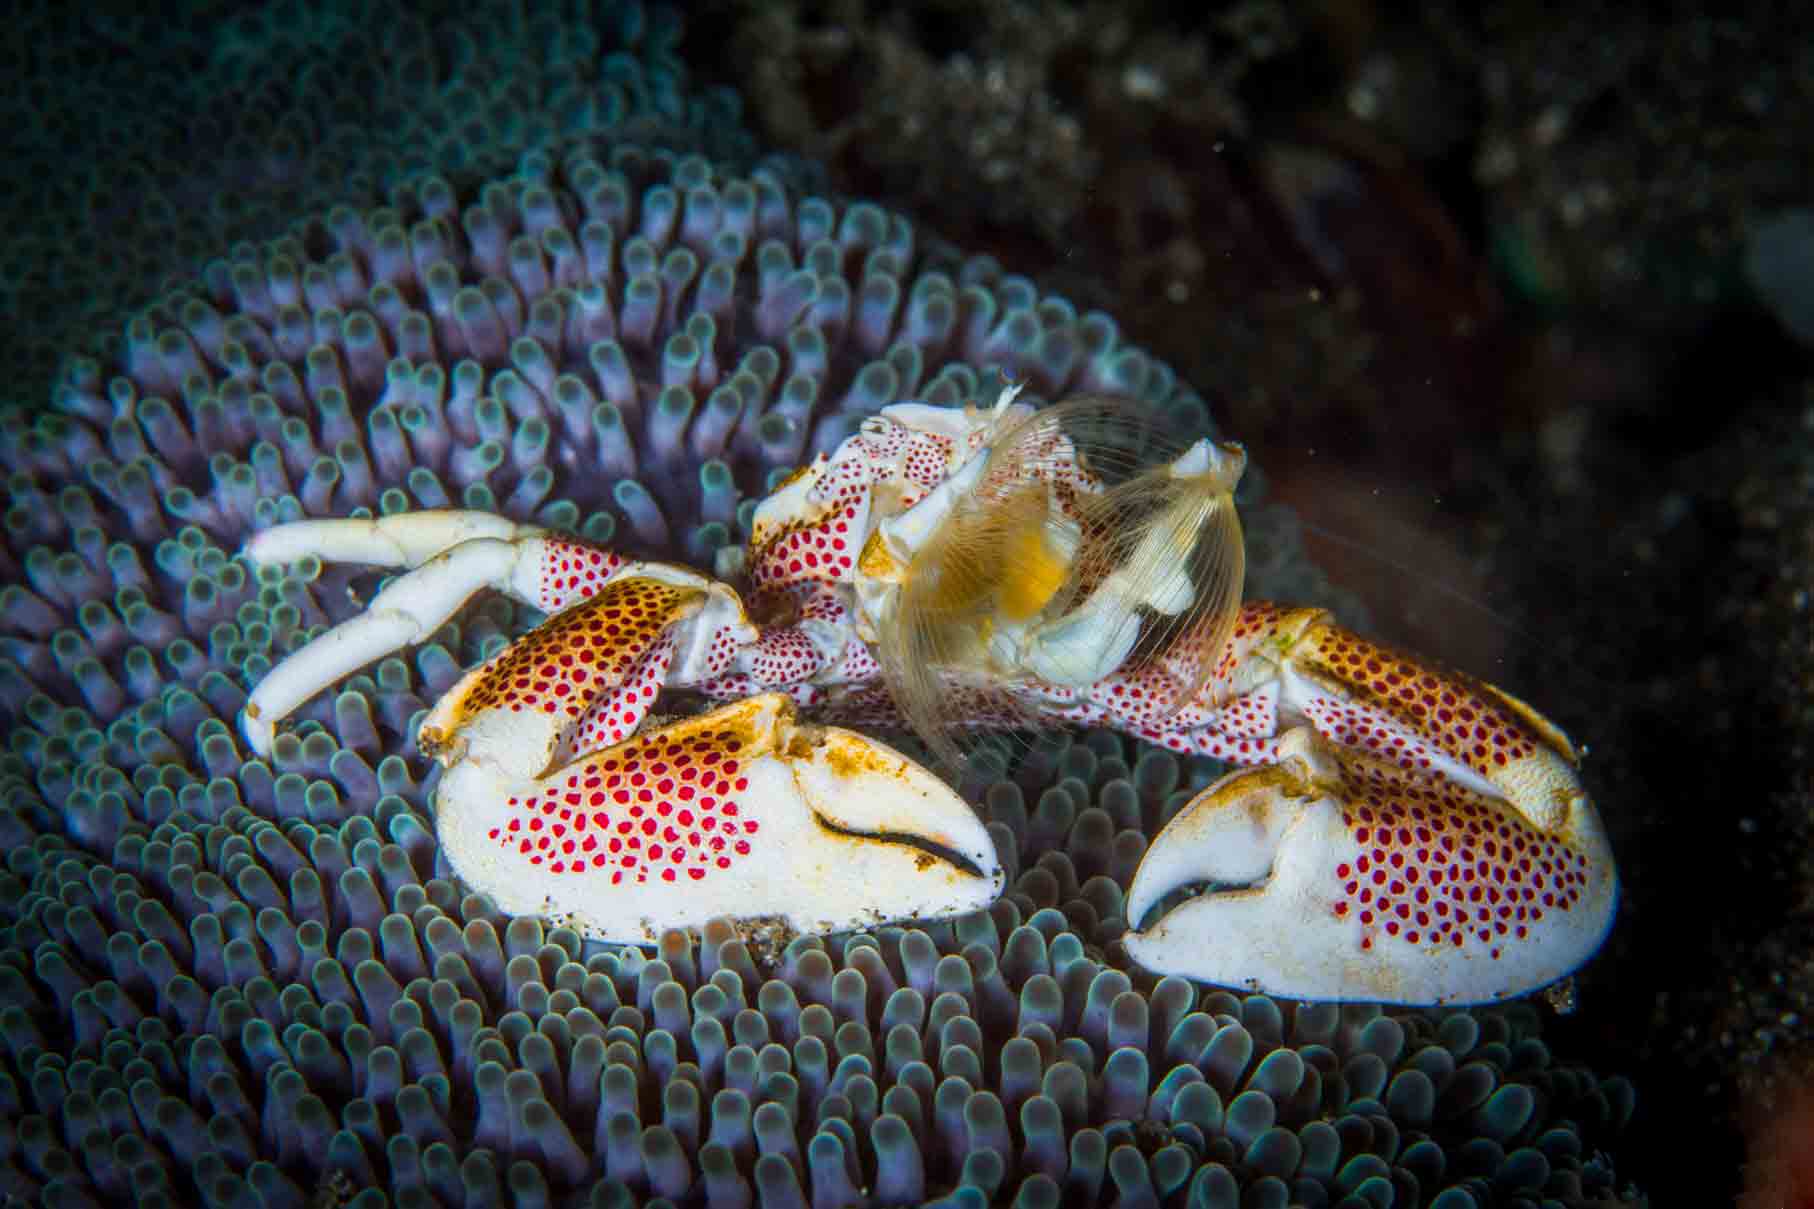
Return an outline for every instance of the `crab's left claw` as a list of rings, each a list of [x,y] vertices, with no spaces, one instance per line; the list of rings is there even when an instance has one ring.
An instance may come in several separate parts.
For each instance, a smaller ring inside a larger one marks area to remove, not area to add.
[[[908,758],[855,732],[798,723],[787,697],[767,693],[649,731],[531,778],[516,775],[475,748],[446,772],[437,795],[437,829],[454,871],[508,913],[548,915],[595,939],[652,944],[666,929],[699,927],[714,917],[781,925],[800,933],[838,931],[903,919],[944,916],[986,907],[1003,889],[1005,875],[983,823],[957,793]]]
[[[1158,835],[1128,889],[1127,918],[1138,928],[1124,939],[1130,956],[1147,969],[1307,1000],[1341,999],[1426,1005],[1490,1002],[1534,991],[1567,975],[1593,955],[1610,926],[1618,894],[1611,856],[1597,814],[1583,793],[1560,809],[1551,826],[1532,821],[1505,799],[1456,779],[1420,774],[1366,752],[1335,745],[1304,726],[1280,737],[1277,763],[1230,774],[1192,800]],[[1166,897],[1205,884],[1209,890],[1147,920]]]

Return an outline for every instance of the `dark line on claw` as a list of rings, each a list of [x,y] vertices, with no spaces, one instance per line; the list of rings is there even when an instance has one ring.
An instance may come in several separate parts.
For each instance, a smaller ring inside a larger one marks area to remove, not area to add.
[[[1128,920],[1131,930],[1147,931],[1160,920],[1185,903],[1200,898],[1223,894],[1263,890],[1273,875],[1270,870],[1266,874],[1250,881],[1239,882],[1223,881],[1191,881],[1175,887],[1159,898],[1140,921]]]
[[[816,824],[830,833],[848,838],[861,839],[894,844],[919,850],[957,868],[962,872],[979,880],[990,880],[990,876],[963,853],[919,836],[893,832],[867,832],[841,827],[816,811],[812,811],[812,817]]]

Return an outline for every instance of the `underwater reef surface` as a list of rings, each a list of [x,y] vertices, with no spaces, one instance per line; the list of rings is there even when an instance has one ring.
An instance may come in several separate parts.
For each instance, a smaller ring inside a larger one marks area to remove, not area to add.
[[[581,137],[659,135],[663,145],[742,163],[754,157],[754,144],[739,119],[740,99],[726,89],[691,89],[676,50],[682,27],[675,9],[605,2],[523,7],[491,0],[459,5],[352,0],[323,3],[247,3],[219,0],[140,8],[29,0],[13,8],[0,39],[0,69],[12,85],[0,95],[0,121],[9,187],[0,199],[7,235],[0,308],[9,328],[0,367],[23,394],[37,394],[65,356],[96,342],[103,351],[132,312],[240,241],[272,239],[304,215],[342,204],[364,210],[386,203],[396,189],[431,174],[466,188],[512,168],[524,152]]]
[[[1047,399],[1081,387],[1141,397],[1183,430],[1209,428],[1204,401],[1108,318],[950,246],[881,206],[803,191],[811,172],[754,156],[731,104],[698,100],[675,69],[672,14],[613,6],[533,30],[535,46],[578,44],[587,63],[618,39],[603,96],[658,97],[656,118],[505,141],[504,164],[423,161],[332,198],[276,190],[272,221],[197,235],[193,258],[150,298],[102,337],[69,337],[49,398],[10,398],[0,413],[8,498],[0,544],[0,702],[9,734],[0,768],[0,1194],[15,1204],[385,1205],[1006,1203],[1468,1205],[1603,1201],[1622,1192],[1605,1153],[1633,1111],[1633,1087],[1552,1052],[1532,1005],[1437,1013],[1279,1003],[1140,975],[1117,952],[1126,883],[1166,811],[1217,771],[1098,732],[981,756],[966,785],[1013,870],[1012,891],[987,913],[915,928],[798,941],[768,953],[714,928],[643,952],[504,917],[447,877],[428,808],[437,773],[414,749],[414,720],[459,674],[534,622],[534,613],[495,599],[308,705],[267,762],[250,758],[234,726],[250,685],[318,627],[350,617],[380,580],[313,561],[255,571],[233,554],[248,534],[279,520],[452,505],[482,508],[697,564],[747,533],[748,509],[774,478],[895,398],[960,402],[1010,374]],[[173,41],[261,80],[304,79],[294,10],[277,5]],[[1250,512],[1260,590],[1288,599],[1328,599],[1283,512]],[[377,8],[353,8],[329,45],[340,72],[416,81],[412,61],[365,37]],[[468,61],[431,40],[422,54],[449,90]]]

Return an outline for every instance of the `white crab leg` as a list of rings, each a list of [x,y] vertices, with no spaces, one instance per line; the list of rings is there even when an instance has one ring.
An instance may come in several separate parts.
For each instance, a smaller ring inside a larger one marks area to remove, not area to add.
[[[1005,876],[983,824],[957,794],[922,768],[878,742],[835,728],[799,725],[787,697],[766,693],[648,732],[535,777],[489,759],[494,748],[473,746],[442,778],[437,797],[437,833],[456,873],[509,914],[541,914],[597,939],[649,943],[667,929],[699,927],[715,916],[781,924],[801,932],[834,931],[981,909],[1000,893]]]
[[[415,567],[463,542],[483,538],[512,542],[543,536],[544,529],[522,525],[492,513],[467,510],[425,510],[369,519],[356,518],[301,521],[275,526],[252,536],[241,552],[255,564],[286,563],[311,555],[325,562],[346,562],[385,566]]]
[[[400,612],[373,613],[368,611],[322,634],[272,668],[251,693],[241,716],[241,728],[252,750],[262,758],[270,755],[277,725],[295,709],[343,677],[418,640],[422,632],[416,620]]]
[[[625,564],[620,556],[483,512],[442,510],[403,514],[383,518],[306,521],[273,527],[251,538],[242,552],[255,564],[291,561],[310,555],[327,561],[413,568],[387,585],[361,614],[322,634],[278,664],[255,689],[241,720],[245,734],[256,753],[268,756],[276,725],[298,706],[351,672],[406,646],[421,642],[483,588],[497,590],[525,603],[554,613],[594,594]]]
[[[482,588],[505,585],[531,591],[540,574],[540,552],[534,544],[479,537],[444,550],[393,581],[375,596],[365,611],[328,630],[285,658],[254,689],[243,712],[242,727],[254,751],[268,756],[276,724],[304,702],[347,675],[392,652],[426,639]],[[320,537],[330,549],[358,545],[367,538],[354,534],[317,532],[309,537]],[[286,538],[276,546],[281,549],[292,541]],[[362,548],[375,553],[378,547],[368,544]]]
[[[476,542],[502,543],[516,550],[513,561],[494,556],[492,580],[482,584],[544,611],[555,612],[592,595],[626,560],[617,553],[487,513],[474,511],[431,510],[372,519],[311,520],[275,526],[252,537],[241,551],[255,565],[291,562],[311,555],[323,561],[415,569],[466,544]]]
[[[1195,798],[1157,836],[1129,889],[1127,951],[1147,969],[1304,999],[1426,1004],[1491,1002],[1536,990],[1569,974],[1594,953],[1610,926],[1618,895],[1612,860],[1597,815],[1585,800],[1552,828],[1538,825],[1505,800],[1461,781],[1409,771],[1391,760],[1332,744],[1305,726],[1279,737],[1277,764],[1230,774]],[[1166,895],[1204,882],[1211,888],[1148,923],[1146,918]]]

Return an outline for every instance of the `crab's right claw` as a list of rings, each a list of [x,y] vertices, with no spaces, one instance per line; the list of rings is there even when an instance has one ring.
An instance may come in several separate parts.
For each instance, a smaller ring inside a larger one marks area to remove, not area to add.
[[[1278,763],[1231,774],[1196,796],[1156,837],[1127,892],[1128,919],[1138,928],[1124,938],[1130,957],[1149,970],[1307,1000],[1353,1000],[1424,1005],[1492,1002],[1537,990],[1568,975],[1592,956],[1610,927],[1618,892],[1610,851],[1592,804],[1581,794],[1554,829],[1540,829],[1504,800],[1444,777],[1415,774],[1356,750],[1335,746],[1304,727],[1281,737]],[[1209,890],[1147,920],[1168,896],[1204,884]]]
[[[837,728],[798,724],[788,698],[768,693],[651,730],[532,778],[514,775],[475,747],[444,775],[436,800],[437,832],[455,873],[509,914],[544,914],[598,940],[652,944],[667,929],[701,927],[713,917],[782,925],[801,934],[864,928],[892,920],[941,917],[984,908],[1001,892],[1006,877],[984,825],[962,798],[920,766],[874,740]]]

